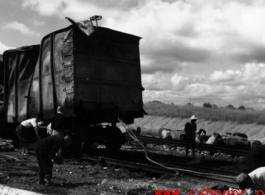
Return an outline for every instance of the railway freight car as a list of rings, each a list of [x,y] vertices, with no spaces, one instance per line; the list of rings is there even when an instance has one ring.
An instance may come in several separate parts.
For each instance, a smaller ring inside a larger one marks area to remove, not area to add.
[[[125,140],[124,135],[120,132],[116,126],[117,121],[122,121],[127,124],[133,123],[134,119],[143,116],[142,87],[140,62],[139,45],[140,37],[102,27],[94,26],[91,22],[89,33],[85,34],[78,26],[74,24],[49,34],[44,37],[39,45],[30,46],[4,52],[4,60],[5,88],[4,101],[5,119],[7,123],[16,123],[28,118],[36,116],[41,113],[46,121],[50,121],[56,112],[57,106],[64,106],[65,110],[65,114],[71,122],[72,133],[77,143],[87,143],[91,144],[94,142],[105,144],[107,148],[118,149]]]
[[[0,54],[0,130],[1,128],[1,122],[3,122],[3,120],[4,116],[3,118],[4,111],[3,113],[4,109],[2,108],[4,108],[3,101],[4,83],[4,78],[3,80],[4,76],[3,78],[4,72],[3,57],[4,56]]]
[[[0,54],[0,85],[3,86],[3,75],[4,71],[2,70],[4,70],[3,61],[3,55]]]

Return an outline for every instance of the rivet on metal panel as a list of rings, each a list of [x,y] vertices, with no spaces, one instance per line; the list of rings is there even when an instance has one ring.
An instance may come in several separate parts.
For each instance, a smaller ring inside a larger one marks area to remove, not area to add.
[[[64,68],[72,67],[73,65],[73,59],[70,61],[64,62],[63,61],[62,66],[64,66]]]
[[[64,92],[66,92],[66,95],[73,93],[74,93],[74,86],[73,86],[69,89],[64,88],[63,91]]]
[[[66,56],[68,54],[69,55],[73,55],[71,51],[73,50],[73,47],[71,47],[68,51],[64,51],[62,48],[61,53],[62,54]],[[69,54],[67,53],[71,52],[71,54]]]
[[[73,81],[74,80],[73,75],[75,74],[72,73],[71,75],[67,77],[64,75],[61,77],[61,79],[68,83],[69,82]]]
[[[63,38],[62,36],[62,41],[68,43],[73,41],[72,36],[73,31],[71,30],[67,32],[64,36]]]
[[[72,43],[74,41],[71,39],[64,39],[64,36],[62,39],[62,42],[67,43]]]

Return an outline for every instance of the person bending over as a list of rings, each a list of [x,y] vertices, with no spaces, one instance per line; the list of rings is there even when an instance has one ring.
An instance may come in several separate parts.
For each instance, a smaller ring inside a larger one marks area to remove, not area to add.
[[[21,124],[16,128],[16,132],[20,141],[22,148],[22,155],[28,155],[29,153],[29,144],[31,135],[34,129],[36,135],[39,141],[41,138],[39,134],[39,130],[38,126],[42,124],[41,119],[42,121],[42,115],[38,114],[36,118],[32,118],[21,122]]]
[[[246,173],[242,173],[237,176],[236,181],[241,189],[251,189],[254,193],[255,191],[253,190],[263,190],[264,193],[265,191],[265,167],[262,167],[258,168],[248,174]]]
[[[50,185],[51,183],[53,165],[52,159],[56,164],[61,164],[62,162],[56,156],[56,154],[61,147],[64,147],[68,145],[72,142],[72,140],[69,136],[65,136],[63,137],[59,135],[54,135],[56,136],[50,136],[37,142],[35,150],[36,150],[36,154],[39,166],[39,184],[43,184]]]

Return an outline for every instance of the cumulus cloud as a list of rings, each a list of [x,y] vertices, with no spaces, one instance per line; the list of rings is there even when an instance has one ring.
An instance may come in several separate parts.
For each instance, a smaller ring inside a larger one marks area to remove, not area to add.
[[[89,2],[85,0],[74,0],[70,1],[66,0],[47,0],[44,2],[41,0],[23,0],[23,7],[30,7],[34,9],[44,15],[53,15],[58,13],[58,11],[71,10],[69,9],[75,10],[75,8],[79,7],[82,12],[82,6],[86,8],[87,8],[87,12],[92,11],[88,8],[92,9],[96,7],[103,9],[107,9],[123,11],[127,11],[131,9],[139,7],[139,6],[144,4],[146,0],[133,0],[135,1],[127,0],[122,0],[124,1],[116,0],[111,0],[107,1],[103,0],[90,0]]]
[[[245,65],[243,71],[244,77],[243,77],[245,81],[249,82],[253,84],[257,83],[258,84],[262,82],[260,81],[263,81],[265,77],[265,64],[263,63],[257,63],[259,64],[253,63],[249,63]]]
[[[95,14],[104,16],[100,25],[142,37],[140,44],[141,61],[143,74],[142,79],[145,90],[143,97],[147,100],[155,99],[173,102],[186,102],[190,97],[202,106],[203,101],[210,100],[222,105],[229,104],[246,104],[246,106],[252,106],[251,100],[265,105],[262,98],[265,91],[262,86],[265,82],[264,66],[265,62],[265,11],[265,2],[260,0],[247,1],[237,0],[217,0],[213,1],[203,0],[145,0],[125,1],[113,0],[106,1],[100,0],[73,0],[69,1],[63,0],[23,0],[23,8],[30,8],[45,16],[70,17],[77,21],[86,19]],[[202,72],[207,69],[199,66],[208,67],[207,72]]]
[[[171,83],[167,76],[166,77],[164,73],[157,73],[153,74],[143,74],[142,77],[142,82],[145,84],[144,87],[149,90],[158,91],[165,91],[163,90],[171,89]]]
[[[196,1],[163,1],[159,0],[141,1],[134,1],[126,0],[122,1],[114,0],[109,1],[97,0],[88,1],[76,0],[69,1],[63,0],[23,0],[24,7],[30,7],[35,10],[44,15],[56,15],[73,17],[77,20],[85,19],[94,14],[103,14],[103,19],[102,23],[109,27],[135,34],[144,38],[141,44],[142,52],[152,60],[155,67],[161,63],[158,56],[170,55],[169,60],[179,59],[185,61],[200,61],[212,56],[217,53],[227,52],[228,48],[235,55],[234,60],[242,60],[245,62],[256,59],[261,62],[265,61],[261,51],[258,55],[257,50],[264,46],[259,44],[261,39],[265,41],[265,25],[259,25],[264,23],[265,14],[264,10],[265,6],[261,1],[253,1],[253,3],[246,3],[236,0],[227,2],[220,0],[208,2],[204,0]],[[247,44],[242,49],[242,40],[249,41],[253,44]],[[126,15],[120,13],[126,11]]]
[[[38,11],[41,15],[50,16],[58,16],[62,18],[66,17],[72,17],[73,19],[80,20],[88,19],[94,15],[103,15],[104,18],[112,18],[119,17],[121,12],[126,12],[139,6],[144,4],[146,1],[138,0],[133,1],[129,0],[118,1],[120,0],[112,0],[108,1],[100,0],[93,0],[89,1],[83,0],[70,0],[72,1],[64,0],[48,0],[44,1],[40,0],[23,0],[23,7],[25,8],[29,7],[34,10]]]
[[[230,69],[222,71],[215,71],[208,76],[203,75],[183,76],[179,74],[163,75],[163,72],[158,76],[151,75],[144,77],[143,81],[146,85],[145,99],[151,101],[155,96],[158,100],[168,102],[168,103],[173,102],[181,104],[185,104],[189,101],[196,105],[202,106],[203,103],[208,102],[222,106],[226,106],[231,104],[237,107],[243,105],[246,107],[253,107],[257,109],[263,108],[265,103],[264,98],[265,91],[264,87],[265,81],[265,64],[261,63],[248,63],[241,66],[239,70],[232,70]]]
[[[44,2],[45,1],[37,0],[23,0],[23,7],[30,7],[35,10],[39,12],[40,14],[47,15],[51,15],[58,14],[60,10],[66,9],[67,5],[65,0],[56,0],[50,1],[48,0]]]
[[[44,22],[43,21],[39,21],[34,19],[32,22],[35,26],[40,26],[44,25]]]
[[[14,21],[12,22],[11,22],[5,25],[4,28],[5,29],[10,30],[14,30],[18,31],[23,34],[25,35],[32,36],[39,36],[39,34],[29,29],[25,24]]]
[[[5,50],[12,49],[12,47],[7,46],[4,44],[0,42],[0,54],[3,54]]]
[[[242,73],[240,71],[236,70],[225,70],[227,71],[222,72],[224,71],[215,71],[211,74],[209,79],[211,80],[209,81],[218,82],[229,82],[234,83],[238,81],[242,75]]]

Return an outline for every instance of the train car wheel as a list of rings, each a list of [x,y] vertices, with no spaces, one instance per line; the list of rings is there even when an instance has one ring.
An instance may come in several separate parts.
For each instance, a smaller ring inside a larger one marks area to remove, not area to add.
[[[106,144],[106,149],[111,152],[115,152],[119,151],[122,145],[123,144]]]

